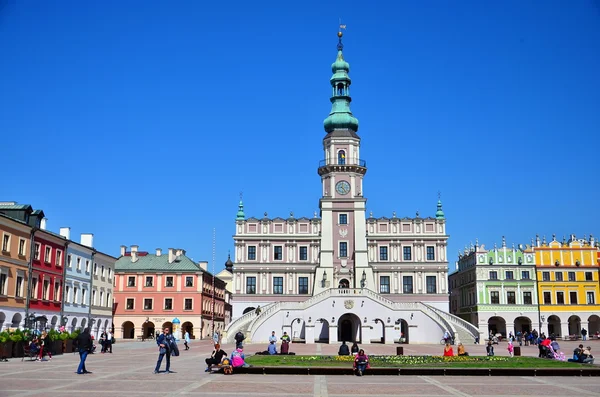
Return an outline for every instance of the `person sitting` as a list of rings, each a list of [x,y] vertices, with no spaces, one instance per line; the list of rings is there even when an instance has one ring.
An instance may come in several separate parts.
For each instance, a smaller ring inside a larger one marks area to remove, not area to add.
[[[568,358],[568,362],[583,362],[583,356],[582,358],[583,349],[583,345],[581,344],[576,348],[574,349],[573,354],[573,358],[569,359]]]
[[[494,349],[492,341],[490,340],[487,345],[486,348],[487,356],[494,356]]]
[[[249,366],[245,361],[245,356],[243,352],[243,346],[239,346],[236,350],[232,352],[231,357],[231,361],[232,365],[234,368],[245,367],[249,367]]]
[[[353,355],[357,355],[359,352],[359,347],[356,342],[354,342],[351,348],[351,352]]]
[[[342,343],[342,344],[339,349],[338,354],[338,355],[342,356],[346,356],[350,355],[350,352],[348,346],[344,340]]]
[[[458,346],[458,351],[457,349],[458,356],[469,356],[469,353],[465,351],[465,348],[463,344],[461,343],[459,343]]]
[[[367,355],[365,353],[363,349],[360,349],[355,358],[354,363],[354,368],[356,372],[357,376],[362,376],[365,370],[369,368],[369,359]]]
[[[271,341],[268,346],[268,348],[267,350],[269,355],[276,355],[277,353],[276,345],[275,341]]]
[[[583,350],[582,354],[583,360],[582,362],[585,364],[594,364],[594,358],[592,354],[591,353],[591,348],[592,347],[588,346]]]
[[[287,332],[284,332],[282,337],[281,338],[282,343],[281,348],[281,354],[287,354],[289,353],[289,349],[290,339],[289,335],[287,335]]]
[[[446,343],[445,348],[444,346],[444,351],[443,356],[454,356],[453,349],[450,343]]]
[[[209,358],[206,358],[205,361],[207,365],[205,372],[210,372],[213,366],[213,365],[217,365],[221,363],[223,357],[227,356],[227,353],[220,348],[220,344],[217,343],[214,348],[214,350]]]

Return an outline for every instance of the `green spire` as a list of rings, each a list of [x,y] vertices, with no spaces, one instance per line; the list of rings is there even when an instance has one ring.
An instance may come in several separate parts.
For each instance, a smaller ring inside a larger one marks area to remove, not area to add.
[[[343,50],[342,38],[343,34],[341,31],[338,32],[339,42],[337,46],[338,52],[336,60],[332,65],[332,69],[333,75],[330,80],[332,87],[333,94],[330,100],[332,104],[332,109],[329,115],[324,121],[324,130],[329,133],[336,129],[349,129],[355,132],[358,132],[358,120],[352,114],[350,108],[351,96],[350,98],[349,88],[351,84],[351,80],[349,76],[349,65],[344,59],[342,50]]]
[[[438,199],[437,205],[436,218],[437,219],[445,219],[445,217],[444,213],[442,209],[442,204],[441,199]]]
[[[240,192],[240,199],[238,207],[238,213],[237,211],[236,221],[243,220],[241,221],[245,220],[244,206],[242,198],[242,194]]]

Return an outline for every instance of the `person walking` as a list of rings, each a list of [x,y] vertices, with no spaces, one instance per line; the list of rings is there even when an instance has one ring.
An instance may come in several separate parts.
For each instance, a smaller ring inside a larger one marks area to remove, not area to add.
[[[190,340],[189,331],[188,333],[187,329],[184,335],[184,342],[185,350],[189,350],[189,346]]]
[[[106,347],[106,341],[107,335],[105,331],[103,331],[100,336],[101,352],[103,354],[105,353]]]
[[[83,332],[77,337],[76,342],[78,349],[80,357],[80,362],[77,370],[77,374],[90,374],[93,372],[87,371],[85,364],[86,359],[89,352],[91,351],[93,343],[91,337],[89,328],[85,328]]]
[[[236,342],[236,349],[242,346],[242,343],[245,338],[244,334],[240,331],[238,331],[234,337],[234,338]]]
[[[108,330],[107,333],[105,345],[106,346],[105,351],[112,354],[112,347],[114,339],[113,332],[112,334],[111,330]]]
[[[586,341],[587,337],[587,330],[584,328],[582,328],[581,333],[583,342],[584,341]]]
[[[166,367],[165,374],[173,373],[170,370],[170,363],[172,343],[174,342],[169,328],[164,328],[163,333],[155,340],[159,348],[159,355],[155,369],[153,374],[158,374],[160,371],[161,364],[164,357],[166,356]]]

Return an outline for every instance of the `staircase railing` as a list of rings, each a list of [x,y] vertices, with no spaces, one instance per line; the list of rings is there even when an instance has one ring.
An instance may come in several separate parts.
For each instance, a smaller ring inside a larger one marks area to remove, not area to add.
[[[442,316],[446,318],[451,322],[465,329],[471,333],[473,337],[479,336],[479,329],[475,326],[467,321],[460,318],[451,314],[445,312],[435,307],[425,304],[423,304],[432,310],[438,313]]]

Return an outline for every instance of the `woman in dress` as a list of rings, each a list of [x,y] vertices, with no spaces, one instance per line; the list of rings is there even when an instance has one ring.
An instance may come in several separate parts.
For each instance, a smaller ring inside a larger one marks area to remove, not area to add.
[[[446,343],[445,348],[444,346],[444,351],[443,356],[454,356],[453,349],[450,343]]]

